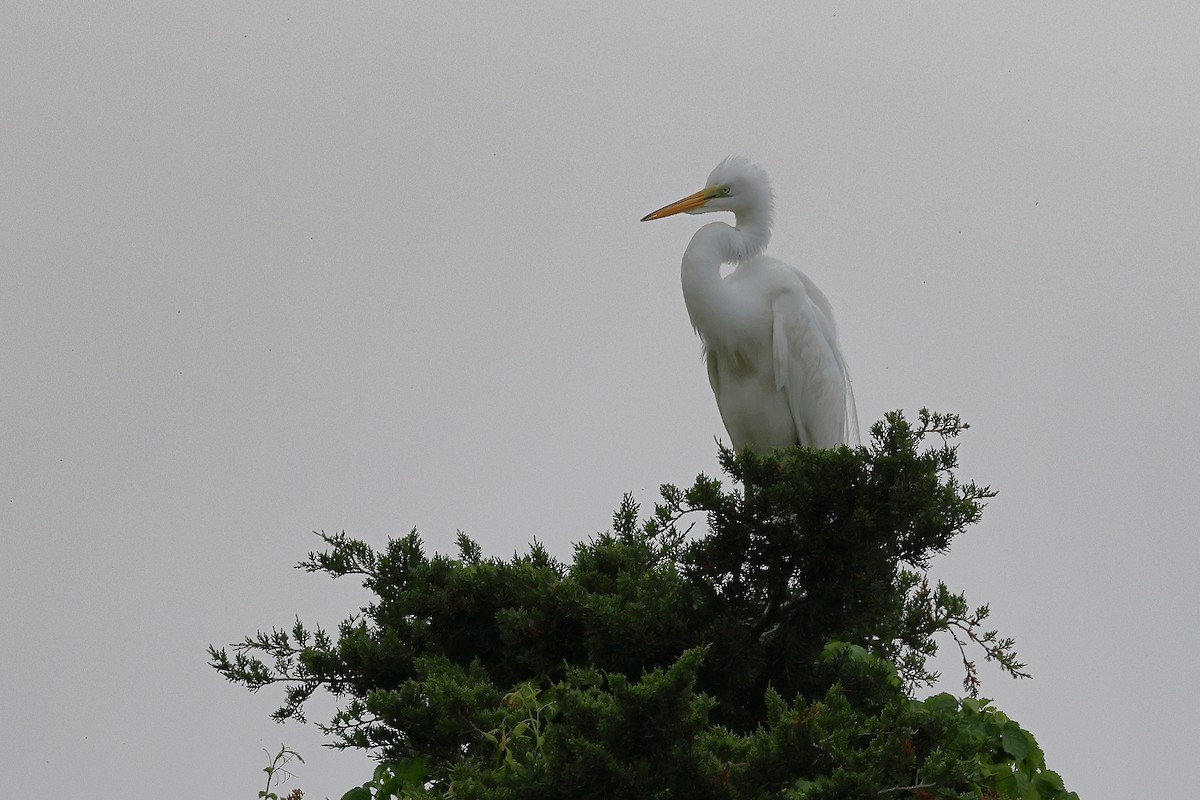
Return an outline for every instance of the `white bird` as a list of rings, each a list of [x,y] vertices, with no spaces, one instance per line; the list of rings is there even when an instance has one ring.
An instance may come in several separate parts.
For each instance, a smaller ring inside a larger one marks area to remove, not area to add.
[[[808,277],[790,265],[764,255],[772,231],[774,198],[766,172],[743,157],[729,156],[713,170],[704,189],[647,215],[643,222],[683,212],[691,214],[725,211],[735,214],[735,227],[719,221],[702,226],[691,239],[682,259],[682,288],[691,323],[702,341],[709,379],[723,421],[736,451],[746,448],[761,452],[794,445],[824,449],[858,442],[858,425],[850,380],[829,301]],[[736,264],[727,277],[721,277],[722,264]]]

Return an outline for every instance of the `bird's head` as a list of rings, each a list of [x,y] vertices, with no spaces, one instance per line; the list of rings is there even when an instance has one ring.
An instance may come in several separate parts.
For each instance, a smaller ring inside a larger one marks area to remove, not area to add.
[[[728,156],[711,173],[704,189],[647,215],[641,221],[650,221],[681,213],[696,214],[723,211],[731,212],[740,217],[754,217],[769,220],[773,213],[773,193],[766,172],[742,156]]]

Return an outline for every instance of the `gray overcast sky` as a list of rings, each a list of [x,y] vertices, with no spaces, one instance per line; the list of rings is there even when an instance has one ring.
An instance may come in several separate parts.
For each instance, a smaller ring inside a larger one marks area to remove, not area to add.
[[[536,2],[463,8],[425,3],[7,3],[0,10],[0,525],[0,716],[0,797],[249,798],[261,787],[262,749],[286,742],[308,758],[293,786],[333,798],[370,776],[369,758],[321,749],[316,731],[268,721],[281,696],[232,688],[207,667],[203,648],[300,617],[331,626],[367,600],[361,588],[292,570],[325,528],[380,543],[417,525],[432,549],[448,550],[459,527],[502,556],[536,536],[565,557],[571,541],[605,528],[624,490],[650,505],[659,484],[713,471],[720,422],[679,291],[679,259],[698,219],[637,223],[649,211],[699,188],[720,157],[738,151],[764,165],[776,183],[778,222],[770,253],[805,269],[836,307],[864,428],[891,408],[956,410],[974,425],[962,443],[963,475],[1000,489],[984,520],[934,571],[992,609],[996,627],[1015,637],[1035,679],[1017,683],[985,668],[985,693],[1038,737],[1053,767],[1084,797],[1189,797],[1200,716],[1196,517],[1200,226],[1200,7],[1194,3],[794,4]]]

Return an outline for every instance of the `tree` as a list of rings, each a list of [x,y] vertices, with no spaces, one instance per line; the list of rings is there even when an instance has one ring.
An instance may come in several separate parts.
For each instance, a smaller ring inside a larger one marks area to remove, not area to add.
[[[537,542],[510,560],[484,557],[478,544],[460,532],[457,557],[427,555],[415,530],[379,551],[344,534],[319,534],[326,547],[298,565],[309,572],[360,576],[376,601],[340,624],[336,636],[301,623],[249,637],[229,650],[210,648],[211,663],[225,677],[254,691],[280,682],[286,691],[275,718],[304,720],[304,703],[322,686],[345,703],[323,729],[337,746],[369,749],[382,761],[372,780],[346,797],[565,798],[1071,798],[1030,734],[981,698],[972,647],[1013,676],[1025,676],[1011,640],[981,628],[989,608],[970,609],[963,595],[925,578],[929,560],[978,519],[992,490],[958,480],[955,438],[966,427],[957,416],[922,412],[915,424],[894,412],[873,427],[867,446],[832,450],[789,449],[766,454],[719,452],[730,488],[702,474],[688,490],[665,485],[655,513],[644,521],[629,495],[614,515],[612,529],[576,545],[572,563],[558,562]],[[937,679],[926,662],[946,636],[963,654],[965,698],[942,694],[918,701],[914,694]]]

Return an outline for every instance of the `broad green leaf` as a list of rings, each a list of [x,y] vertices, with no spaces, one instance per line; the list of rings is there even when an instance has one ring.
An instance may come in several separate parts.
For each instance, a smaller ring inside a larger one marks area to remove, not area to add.
[[[371,800],[371,795],[370,790],[364,787],[355,787],[347,792],[342,796],[341,800]]]
[[[1001,745],[1004,751],[1019,761],[1023,761],[1028,755],[1032,744],[1027,733],[1018,727],[1008,726],[1001,734]]]
[[[935,711],[956,712],[959,707],[959,701],[953,695],[943,692],[925,699],[922,703],[928,708]]]
[[[1055,791],[1062,791],[1066,788],[1060,775],[1052,770],[1042,770],[1035,779],[1035,782],[1043,784]]]
[[[403,786],[419,786],[424,784],[429,772],[427,763],[424,758],[420,757],[391,765],[393,773]]]

